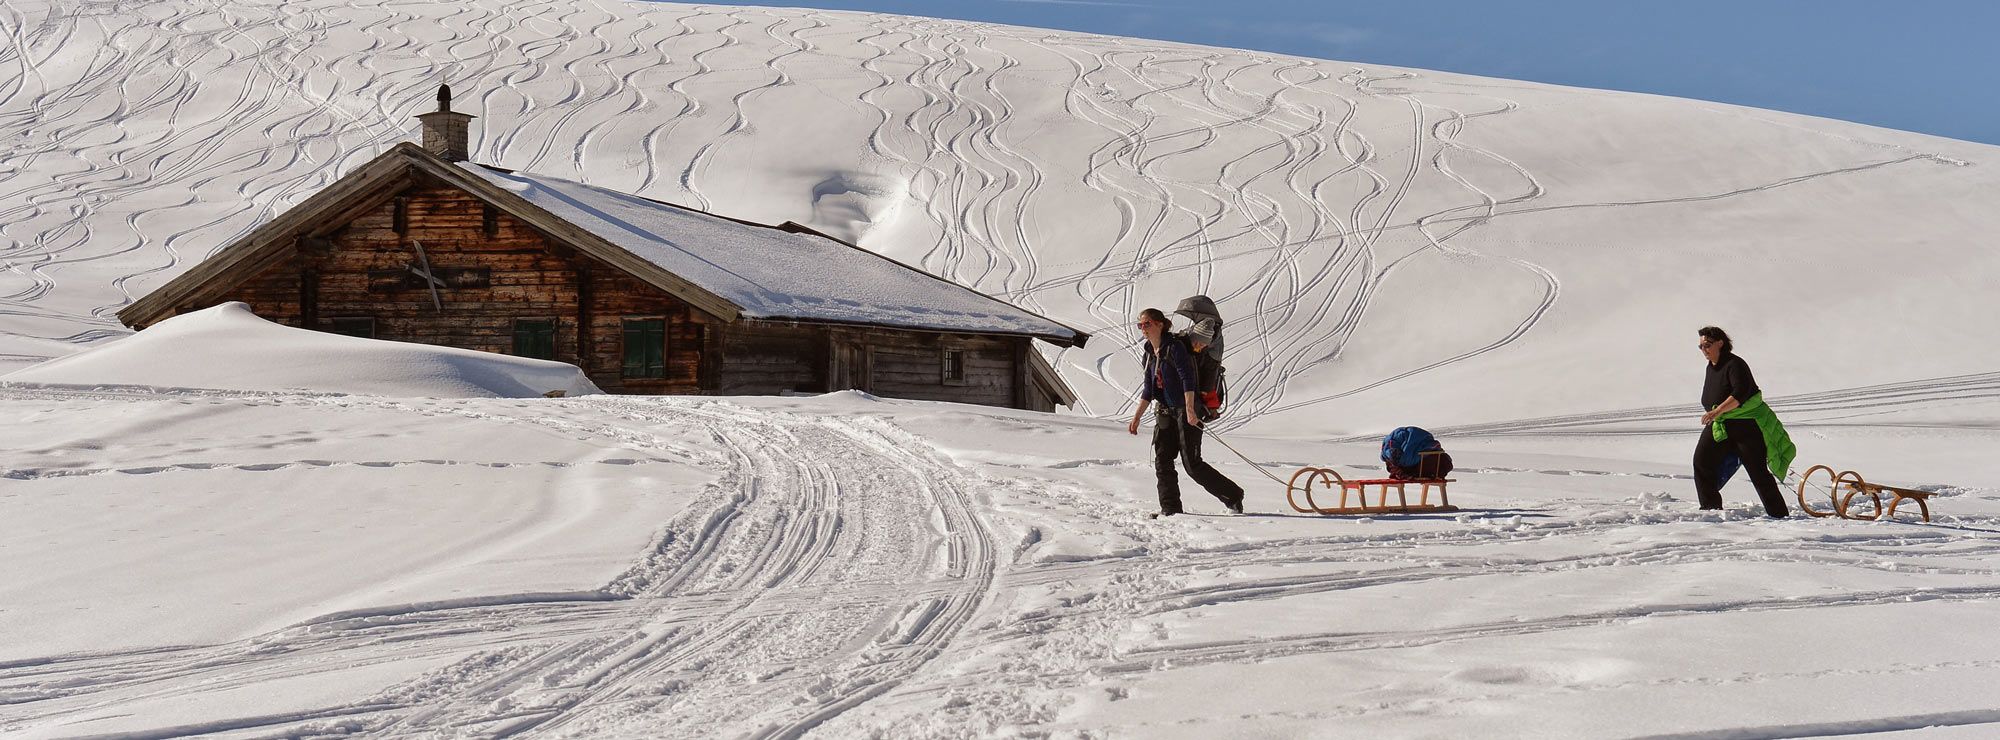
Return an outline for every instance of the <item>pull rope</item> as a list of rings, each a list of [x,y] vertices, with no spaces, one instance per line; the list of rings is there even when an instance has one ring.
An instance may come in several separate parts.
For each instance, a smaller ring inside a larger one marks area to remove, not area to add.
[[[1287,482],[1279,479],[1270,473],[1260,464],[1250,459],[1231,445],[1218,434],[1209,431],[1208,436],[1214,439],[1266,477],[1279,484],[1290,486]]]

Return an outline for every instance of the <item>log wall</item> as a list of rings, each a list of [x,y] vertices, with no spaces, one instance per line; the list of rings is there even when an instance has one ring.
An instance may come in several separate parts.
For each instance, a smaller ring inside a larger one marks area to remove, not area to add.
[[[515,319],[555,320],[555,360],[579,365],[606,392],[681,393],[703,391],[701,367],[707,346],[706,317],[675,298],[608,267],[599,266],[548,239],[524,223],[454,188],[419,186],[356,217],[319,246],[304,243],[293,256],[229,291],[219,300],[244,300],[261,317],[293,326],[329,330],[337,318],[374,318],[376,338],[511,354]],[[623,321],[627,318],[663,318],[669,327],[666,378],[623,378]],[[389,276],[427,261],[432,273],[461,284],[439,290],[436,304],[421,278],[411,275],[398,285]]]
[[[267,320],[328,331],[337,318],[373,318],[376,338],[511,354],[515,319],[553,320],[555,359],[580,366],[597,386],[612,393],[709,393],[752,395],[858,389],[882,396],[1024,408],[1053,408],[1047,390],[1030,381],[1024,357],[1030,340],[1019,337],[924,332],[742,319],[729,325],[621,271],[593,261],[454,187],[420,184],[361,213],[325,239],[302,240],[290,257],[231,289],[217,301],[241,300]],[[664,319],[666,334],[665,378],[624,378],[625,319]],[[946,349],[964,353],[964,378],[955,380],[944,376]],[[408,270],[427,261],[431,274],[447,281],[434,300],[426,282]]]
[[[829,377],[850,379],[848,386],[886,397],[968,403],[1008,407],[1017,406],[1015,345],[1028,340],[1018,338],[840,327],[827,329],[829,352]],[[955,350],[964,353],[964,378],[956,382],[944,378],[944,351]],[[846,367],[859,361],[861,367]]]

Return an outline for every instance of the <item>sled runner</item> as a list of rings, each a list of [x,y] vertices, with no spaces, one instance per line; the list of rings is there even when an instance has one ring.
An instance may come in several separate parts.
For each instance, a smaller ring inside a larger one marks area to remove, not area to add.
[[[1849,470],[1836,473],[1828,466],[1814,465],[1802,476],[1796,492],[1800,508],[1813,517],[1835,517],[1846,519],[1874,521],[1886,515],[1893,518],[1899,505],[1907,500],[1915,501],[1920,508],[1925,523],[1931,521],[1927,500],[1931,492],[1909,489],[1866,482],[1858,472]],[[1831,510],[1815,510],[1806,500],[1807,489],[1815,474],[1823,470],[1833,483],[1830,489],[1813,488],[1826,491],[1831,505]],[[1873,503],[1873,513],[1863,516],[1851,508],[1855,496],[1866,494]],[[1893,495],[1885,511],[1881,499],[1884,493]]]
[[[1297,512],[1333,515],[1445,512],[1458,510],[1448,500],[1447,488],[1452,478],[1388,478],[1347,480],[1331,469],[1314,467],[1304,467],[1295,472],[1287,486],[1287,501]],[[1315,482],[1324,492],[1338,487],[1340,492],[1339,505],[1330,507],[1321,507],[1312,495]],[[1420,485],[1419,501],[1413,504],[1408,501],[1406,487],[1410,485]],[[1367,505],[1368,486],[1377,486],[1378,498],[1374,506]],[[1440,502],[1431,504],[1429,498],[1432,488],[1436,488]],[[1387,500],[1392,488],[1398,499],[1392,506]],[[1298,495],[1303,494],[1306,506],[1300,506]],[[1349,505],[1349,494],[1354,494],[1354,505]]]

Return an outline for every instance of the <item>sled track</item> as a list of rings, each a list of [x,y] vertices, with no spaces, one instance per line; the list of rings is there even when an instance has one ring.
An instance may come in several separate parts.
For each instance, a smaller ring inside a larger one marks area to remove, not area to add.
[[[273,728],[322,721],[378,737],[470,732],[493,737],[616,731],[636,713],[646,715],[649,736],[795,737],[893,690],[949,648],[984,604],[998,568],[992,535],[970,501],[977,480],[885,422],[840,422],[752,410],[723,403],[598,399],[545,415],[508,417],[425,403],[424,410],[545,426],[584,438],[609,438],[644,450],[650,425],[699,425],[717,440],[727,472],[683,516],[668,524],[658,547],[634,569],[596,593],[507,596],[459,604],[415,605],[323,618],[234,644],[63,657],[0,668],[0,714],[9,723],[40,725],[199,687],[218,689],[407,657],[462,655],[453,665],[324,717],[269,717]],[[691,454],[675,446],[651,445],[665,460]]]

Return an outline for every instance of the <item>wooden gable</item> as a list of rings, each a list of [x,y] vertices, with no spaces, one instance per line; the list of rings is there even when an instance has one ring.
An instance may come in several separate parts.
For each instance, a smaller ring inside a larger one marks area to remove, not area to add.
[[[327,237],[363,214],[393,200],[400,193],[416,186],[448,186],[513,217],[556,242],[655,287],[722,321],[734,321],[741,311],[736,305],[557,217],[499,187],[474,176],[414,144],[401,143],[218,252],[210,258],[118,312],[121,323],[139,329],[186,310],[211,305],[235,284],[249,279],[301,252],[327,248]]]

